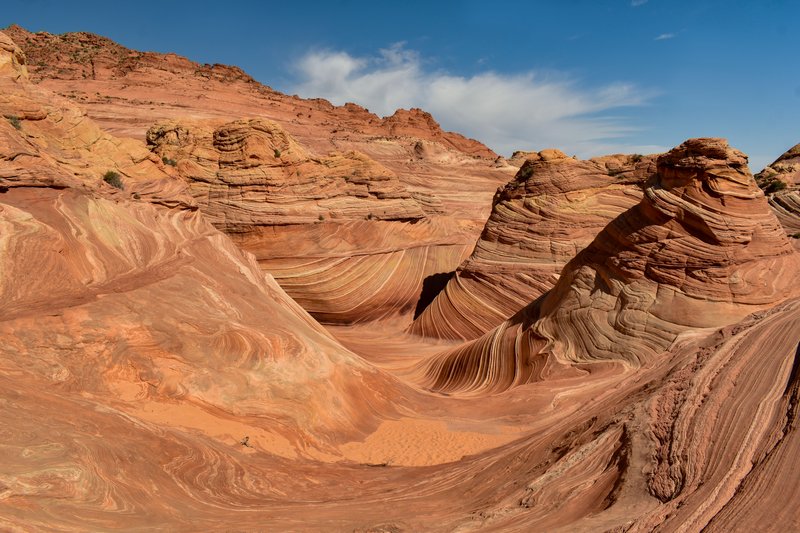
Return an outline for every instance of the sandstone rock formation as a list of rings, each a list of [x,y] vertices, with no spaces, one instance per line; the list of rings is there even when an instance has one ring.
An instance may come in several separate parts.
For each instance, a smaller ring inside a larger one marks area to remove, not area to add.
[[[146,138],[164,164],[164,172],[184,178],[199,205],[219,228],[233,235],[239,245],[256,254],[262,266],[317,319],[332,323],[348,323],[401,315],[408,322],[428,276],[454,270],[469,252],[489,211],[491,195],[498,185],[506,182],[513,167],[494,167],[495,154],[480,143],[443,130],[428,113],[418,109],[401,110],[383,119],[352,103],[338,108],[323,100],[306,100],[286,96],[258,83],[236,67],[200,65],[173,54],[139,53],[92,34],[33,34],[13,25],[7,31],[27,50],[33,81],[77,102],[107,131],[134,138]]]
[[[134,195],[142,200],[172,206],[193,207],[193,202],[182,183],[170,178],[160,161],[141,144],[129,139],[118,139],[103,131],[90,121],[79,107],[29,83],[24,54],[6,35],[0,33],[0,52],[4,60],[0,65],[0,113],[5,119],[0,126],[0,147],[2,151],[1,187],[6,190],[11,187],[79,187],[90,190],[104,190],[109,193],[116,191],[102,180],[105,172],[113,172],[119,175],[124,191],[115,193],[124,196]]]
[[[274,276],[284,289],[318,319],[334,323],[352,323],[410,311],[419,296],[423,279],[435,272],[450,268],[466,254],[462,229],[441,215],[441,202],[426,193],[410,193],[393,172],[356,151],[320,157],[311,154],[276,123],[259,118],[219,124],[204,122],[159,123],[148,130],[147,141],[156,155],[174,166],[176,174],[184,179],[195,202],[216,227],[229,234],[243,248],[255,254],[263,268]]]
[[[422,251],[460,225],[435,214],[393,166],[350,152],[321,157],[263,118],[162,121],[149,151],[142,141],[118,138],[100,128],[74,104],[27,80],[25,54],[0,32],[0,169],[0,529],[12,531],[184,530],[369,531],[788,531],[800,524],[800,443],[797,409],[800,399],[798,261],[745,165],[744,156],[719,140],[691,140],[662,157],[640,203],[620,215],[567,264],[556,286],[495,331],[465,345],[405,334],[388,322],[322,328],[261,267],[289,249],[294,271],[311,284],[318,261],[299,266],[295,258],[313,250],[373,250],[417,237]],[[347,288],[365,278],[406,276],[397,256],[386,253],[383,263],[352,269],[356,280],[336,279]],[[424,165],[460,165],[463,159],[441,143],[416,139]],[[307,170],[334,193],[314,205],[303,178]],[[295,206],[341,216],[342,223],[305,221]],[[268,212],[249,208],[253,198],[275,200],[274,190],[292,190]],[[361,220],[360,202],[387,207],[385,220]],[[424,218],[407,221],[394,219],[416,203]],[[570,204],[584,189],[561,194],[554,189],[547,196]],[[251,238],[262,264],[234,244]],[[628,164],[617,156],[574,166]],[[447,214],[468,198],[451,197],[442,203]],[[342,168],[360,172],[356,181],[339,180]],[[525,197],[530,179],[507,188]],[[357,304],[369,295],[343,291]],[[266,228],[280,228],[271,242]],[[111,169],[120,181],[102,178]]]
[[[452,214],[478,224],[469,239],[473,242],[488,213],[489,202],[495,189],[510,178],[511,168],[494,168],[496,154],[479,142],[451,132],[444,132],[430,114],[418,109],[398,110],[393,116],[382,118],[355,104],[337,107],[322,99],[303,99],[286,95],[260,84],[236,67],[198,64],[180,56],[130,50],[104,37],[82,32],[54,35],[43,32],[31,33],[18,26],[11,26],[5,30],[26,53],[33,81],[84,106],[90,117],[106,130],[119,136],[144,139],[146,131],[155,123],[168,119],[220,119],[227,122],[237,119],[265,118],[279,123],[313,154],[356,151],[366,155],[394,171],[411,192],[426,192],[441,198]],[[448,155],[428,160],[415,156],[414,148],[419,141],[433,143]],[[476,210],[475,201],[487,207]]]
[[[714,328],[734,323],[750,313],[772,306],[800,292],[795,278],[800,271],[800,256],[793,249],[747,167],[747,157],[718,139],[692,139],[658,158],[656,176],[645,192],[641,202],[612,221],[590,244],[565,266],[554,289],[480,339],[434,358],[425,369],[427,383],[437,391],[498,391],[558,372],[559,366],[597,361],[617,361],[638,367],[669,348],[683,333],[699,328]]]
[[[758,183],[768,197],[770,205],[789,236],[793,238],[795,247],[800,249],[800,143],[781,155],[778,159],[755,176]]]
[[[554,285],[564,265],[590,242],[608,222],[640,201],[642,184],[654,172],[655,158],[648,156],[611,156],[585,161],[575,160],[556,150],[525,154],[527,159],[514,179],[495,195],[492,212],[471,256],[461,264],[445,287],[411,326],[410,331],[419,335],[451,339],[474,339],[503,322]]]

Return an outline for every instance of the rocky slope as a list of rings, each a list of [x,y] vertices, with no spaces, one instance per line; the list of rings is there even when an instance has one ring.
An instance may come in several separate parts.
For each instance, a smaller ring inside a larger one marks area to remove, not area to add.
[[[774,162],[755,176],[758,183],[768,197],[770,205],[789,236],[793,238],[795,247],[800,250],[800,144],[789,149]]]
[[[352,103],[338,108],[323,100],[304,100],[284,95],[257,83],[236,67],[200,65],[173,54],[139,53],[92,34],[33,34],[13,25],[7,31],[25,49],[33,81],[80,104],[106,131],[147,140],[168,175],[180,177],[199,206],[217,227],[233,236],[239,245],[256,255],[261,265],[317,319],[330,323],[348,323],[400,316],[408,322],[428,276],[454,270],[469,252],[488,212],[492,192],[509,177],[515,167],[495,164],[496,155],[480,143],[443,131],[430,115],[419,109],[399,110],[385,120]]]
[[[722,327],[800,293],[795,277],[800,273],[800,260],[747,167],[745,155],[718,139],[692,139],[658,158],[656,174],[640,202],[610,222],[587,247],[566,264],[554,288],[506,322],[479,339],[435,358],[426,368],[427,383],[436,390],[497,391],[546,376],[560,366],[596,361],[617,361],[636,367],[664,352],[685,333],[694,329]]]
[[[197,206],[220,229],[230,235],[242,248],[255,254],[262,267],[273,276],[289,294],[317,318],[330,323],[352,323],[410,312],[418,298],[423,281],[429,274],[453,267],[467,251],[462,227],[441,216],[441,202],[427,193],[410,193],[393,172],[365,156],[356,152],[334,153],[326,157],[315,157],[277,124],[260,118],[213,124],[208,121],[159,123],[148,130],[147,141],[152,151],[184,181]]]
[[[800,525],[797,349],[800,312],[795,283],[799,262],[738,152],[718,140],[692,140],[662,157],[640,203],[621,214],[569,263],[556,286],[494,332],[465,345],[398,333],[381,323],[323,329],[215,224],[246,243],[247,231],[304,215],[298,207],[345,220],[347,225],[289,223],[274,248],[263,235],[252,236],[263,261],[277,260],[269,250],[356,249],[402,227],[412,232],[443,221],[389,167],[347,152],[327,157],[305,152],[266,120],[199,120],[199,142],[181,143],[166,127],[150,146],[103,131],[75,105],[28,81],[24,54],[0,32],[0,179],[0,529],[12,531],[184,530],[373,531],[788,531]],[[328,165],[363,171],[354,182],[323,171],[315,179],[353,192],[316,204],[301,193],[304,174]],[[265,211],[232,208],[274,189],[295,191]],[[388,206],[384,220],[360,220],[362,203]],[[396,219],[413,200],[426,217],[415,222]],[[391,257],[373,276],[397,268]],[[442,145],[421,143],[419,151],[439,150]],[[314,265],[295,269],[313,279]]]
[[[564,265],[590,242],[609,221],[640,201],[642,185],[655,169],[655,158],[650,156],[611,156],[585,161],[570,158],[558,150],[548,150],[537,153],[530,153],[514,179],[495,195],[492,212],[470,257],[460,265],[445,287],[414,322],[409,331],[420,335],[451,339],[474,339],[503,322],[554,285]]]
[[[17,26],[11,26],[5,30],[27,55],[32,79],[39,84],[81,104],[100,126],[115,135],[142,139],[153,124],[166,119],[209,118],[226,120],[264,118],[280,123],[285,130],[313,153],[323,155],[333,151],[345,152],[354,150],[369,156],[395,172],[412,192],[428,192],[441,198],[449,209],[463,218],[482,224],[489,212],[475,209],[475,200],[487,207],[496,186],[506,182],[515,169],[511,167],[495,168],[496,154],[477,141],[443,130],[429,114],[419,109],[398,110],[393,116],[382,118],[355,104],[337,107],[322,99],[304,99],[285,95],[255,81],[237,67],[198,64],[180,56],[130,50],[106,38],[86,33],[51,34],[29,32]]]
[[[3,227],[0,320],[4,342],[2,356],[8,372],[52,384],[66,393],[74,389],[100,397],[115,394],[127,410],[139,410],[155,417],[184,409],[169,402],[177,397],[186,400],[184,408],[198,412],[217,409],[231,416],[269,415],[296,427],[335,429],[314,413],[330,400],[339,386],[353,388],[356,382],[337,384],[334,375],[351,366],[347,380],[368,378],[370,371],[359,359],[342,348],[269,277],[262,273],[253,257],[242,252],[198,212],[182,181],[165,175],[160,161],[134,141],[121,141],[100,130],[72,104],[29,84],[20,50],[0,32],[0,85],[3,94],[0,112],[19,118],[19,129],[6,119],[0,127],[0,218]],[[346,420],[357,411],[342,394],[343,410],[327,410],[332,419]],[[122,176],[116,188],[103,180],[102,168],[117,168]],[[317,392],[303,396],[307,409],[296,403],[295,394],[303,388]]]

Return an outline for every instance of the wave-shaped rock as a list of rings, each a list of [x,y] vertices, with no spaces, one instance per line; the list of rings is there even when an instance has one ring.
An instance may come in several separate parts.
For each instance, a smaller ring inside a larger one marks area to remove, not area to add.
[[[495,194],[492,212],[470,257],[460,265],[444,289],[412,324],[410,331],[423,336],[451,339],[471,340],[495,327],[552,287],[564,265],[591,242],[597,233],[613,218],[640,201],[642,184],[655,171],[655,158],[651,156],[611,156],[584,161],[569,157],[556,149],[524,154],[527,158],[514,179]]]
[[[403,531],[791,530],[798,521],[798,439],[800,299],[795,298],[796,259],[737,153],[718,140],[691,140],[664,157],[640,204],[616,219],[565,268],[565,281],[490,335],[472,343],[485,349],[486,358],[451,359],[451,376],[490,376],[472,389],[504,391],[495,395],[430,394],[404,383],[408,364],[448,343],[386,332],[391,323],[332,329],[397,378],[342,347],[199,210],[193,210],[182,173],[191,160],[161,162],[140,145],[107,135],[67,102],[26,82],[24,55],[0,34],[0,162],[0,516],[0,529],[14,531],[158,530]],[[454,229],[435,217],[414,224],[391,221],[352,221],[353,232],[321,231],[326,224],[290,224],[278,247],[299,255],[323,246],[347,255],[371,241],[389,251],[396,243],[380,225],[405,223],[409,239],[431,242],[425,226],[442,223],[438,236]],[[240,135],[238,124],[213,152],[232,175],[272,164],[261,133]],[[511,368],[543,380],[508,389]],[[449,157],[453,152],[423,145],[420,158]],[[109,167],[118,169],[122,190],[100,178]],[[455,378],[440,388],[456,392],[471,388]],[[401,268],[390,259],[378,272]],[[511,348],[528,357],[510,362]],[[266,252],[270,240],[254,236]],[[673,336],[668,351],[656,350]],[[135,195],[146,186],[153,196]]]
[[[628,365],[640,365],[664,351],[683,334],[702,328],[721,327],[797,294],[796,276],[800,273],[800,256],[796,253],[748,169],[746,156],[719,139],[692,139],[658,158],[656,177],[646,189],[642,201],[612,221],[591,243],[564,267],[556,287],[493,331],[458,349],[440,354],[426,365],[424,382],[438,391],[484,391],[501,390],[558,372],[560,367],[598,361],[618,361]]]
[[[338,386],[352,389],[379,374],[339,345],[268,276],[261,271],[253,256],[241,251],[194,208],[180,179],[167,173],[162,162],[137,142],[120,140],[100,130],[72,104],[30,84],[25,76],[24,55],[0,32],[0,105],[4,113],[20,118],[19,109],[41,109],[35,114],[22,115],[20,128],[5,120],[0,130],[0,234],[0,325],[4,342],[2,359],[43,381],[67,390],[78,387],[86,394],[118,394],[128,409],[170,409],[170,398],[186,398],[199,409],[219,409],[230,415],[267,415],[292,422],[299,431],[333,431],[340,422],[355,428],[352,422],[361,419]],[[103,180],[103,168],[117,168],[116,180]],[[336,384],[340,372],[349,366],[347,383]],[[342,409],[328,409],[335,396]],[[332,416],[318,416],[323,409]]]
[[[440,216],[442,204],[426,193],[411,194],[392,171],[357,152],[335,153],[323,158],[312,155],[278,125],[260,118],[220,124],[196,123],[161,123],[148,130],[148,144],[159,157],[175,166],[177,173],[184,178],[196,204],[218,228],[229,234],[241,247],[255,254],[263,268],[274,276],[289,294],[319,320],[335,323],[351,323],[411,312],[419,296],[424,279],[433,273],[453,268],[466,254],[461,228]]]

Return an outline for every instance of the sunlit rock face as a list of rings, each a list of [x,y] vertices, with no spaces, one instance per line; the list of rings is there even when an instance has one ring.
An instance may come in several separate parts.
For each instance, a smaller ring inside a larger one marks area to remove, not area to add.
[[[313,156],[277,124],[260,118],[226,123],[198,122],[156,124],[148,132],[146,140],[155,154],[174,168],[175,173],[184,180],[199,209],[220,229],[230,235],[243,248],[255,254],[263,268],[277,279],[289,294],[317,318],[332,323],[350,323],[410,314],[419,296],[426,277],[452,268],[466,253],[462,229],[444,216],[440,201],[427,193],[410,193],[393,172],[359,152],[333,153],[324,157]]]
[[[0,531],[713,531],[792,531],[800,520],[800,440],[797,428],[800,382],[796,361],[800,320],[796,258],[737,152],[719,140],[691,140],[659,160],[658,173],[636,194],[642,198],[607,226],[568,263],[555,287],[492,332],[465,345],[403,333],[394,320],[323,328],[263,270],[283,260],[269,252],[286,251],[298,286],[319,278],[321,290],[305,306],[337,295],[358,305],[371,295],[351,289],[383,275],[392,295],[407,284],[390,281],[409,272],[392,258],[336,279],[349,290],[334,291],[315,259],[303,266],[295,258],[323,248],[348,257],[355,251],[396,247],[400,234],[440,251],[475,228],[457,210],[479,211],[474,165],[438,141],[413,141],[415,161],[428,170],[449,168],[436,186],[463,174],[465,187],[437,203],[385,161],[343,150],[331,156],[304,154],[281,125],[235,116],[199,120],[206,133],[183,145],[184,130],[164,128],[164,143],[122,139],[95,124],[77,105],[28,80],[25,54],[0,32],[0,381]],[[292,210],[294,205],[312,206],[297,167],[320,168],[351,170],[359,178],[343,186],[334,174],[314,174],[324,184],[336,184],[314,213],[342,212],[342,221],[311,223]],[[426,217],[415,222],[393,218],[357,221],[359,200],[378,206],[411,205],[405,189]],[[208,66],[196,74],[211,83],[249,83],[237,69]],[[191,71],[195,66],[176,56],[158,56],[158,66]],[[146,77],[154,94],[178,90],[166,77]],[[278,188],[294,192],[261,212],[252,198],[268,203]],[[140,73],[119,57],[115,76]],[[197,125],[197,116],[158,124]],[[268,230],[273,222],[286,233],[268,239]],[[127,116],[110,114],[108,122],[124,125]],[[393,139],[386,152],[405,157]],[[549,151],[536,154],[551,161],[565,159]],[[258,251],[258,260],[236,244]]]
[[[765,193],[772,208],[796,248],[800,250],[800,143],[788,150],[774,162],[755,175],[756,180]]]
[[[748,169],[746,157],[720,139],[692,139],[658,158],[656,174],[645,191],[642,201],[610,222],[585,249],[566,265],[553,289],[508,321],[476,341],[440,356],[427,367],[428,380],[435,389],[502,389],[533,379],[540,379],[554,362],[575,364],[596,361],[620,361],[637,367],[670,347],[682,333],[698,328],[715,328],[738,321],[748,314],[774,305],[798,293],[799,258]]]
[[[474,339],[503,322],[553,286],[563,266],[577,253],[588,245],[599,231],[613,218],[640,201],[644,182],[655,170],[655,156],[610,156],[584,161],[569,157],[557,150],[546,150],[538,153],[530,153],[514,179],[495,194],[492,212],[471,255],[457,270],[444,289],[415,321],[409,331],[422,336],[450,339]]]
[[[515,167],[495,165],[496,154],[479,142],[442,129],[430,114],[418,109],[400,110],[384,119],[355,104],[336,106],[322,99],[306,99],[285,95],[261,84],[236,67],[198,64],[177,55],[132,51],[108,39],[88,33],[51,34],[29,32],[14,25],[7,30],[27,54],[33,81],[76,102],[105,130],[124,138],[146,139],[149,131],[165,173],[192,179],[194,197],[202,200],[217,227],[236,233],[237,244],[256,254],[261,265],[317,319],[330,323],[353,323],[387,318],[409,323],[428,277],[453,271],[468,255],[488,215],[493,192],[513,175]],[[184,164],[159,139],[159,129],[172,140],[179,130],[190,130],[199,136],[183,138],[199,166],[207,155],[213,158],[211,166],[192,167],[184,176]],[[209,170],[221,161],[221,178]],[[218,148],[233,160],[218,161]],[[247,157],[247,162],[234,163],[233,159]],[[277,147],[282,157],[273,158]]]

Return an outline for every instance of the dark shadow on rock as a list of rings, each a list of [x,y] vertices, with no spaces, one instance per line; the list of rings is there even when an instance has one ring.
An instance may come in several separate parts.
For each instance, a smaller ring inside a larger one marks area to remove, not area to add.
[[[424,279],[421,292],[415,309],[414,320],[428,307],[433,300],[445,287],[454,274],[454,272],[432,274]]]

